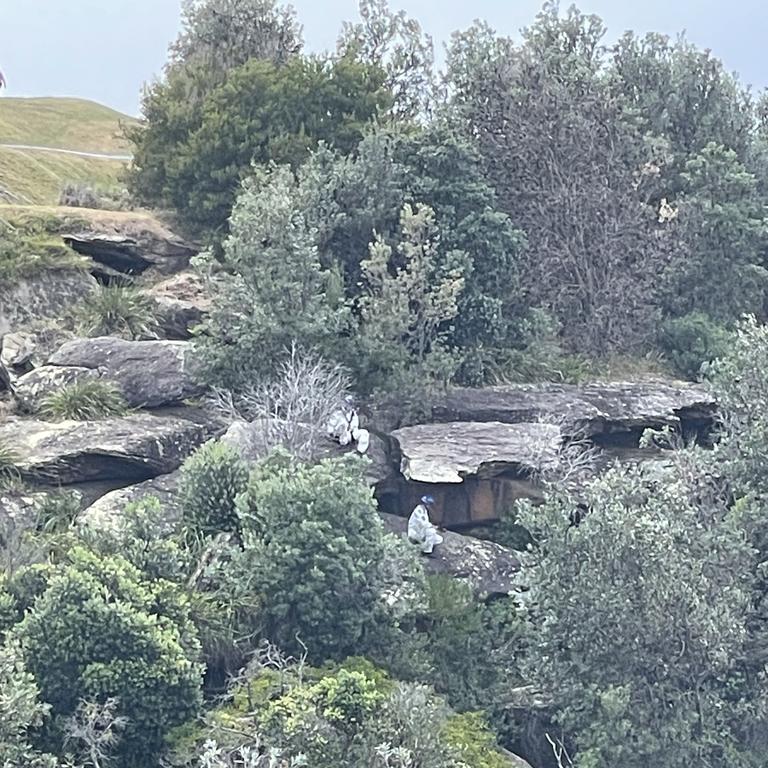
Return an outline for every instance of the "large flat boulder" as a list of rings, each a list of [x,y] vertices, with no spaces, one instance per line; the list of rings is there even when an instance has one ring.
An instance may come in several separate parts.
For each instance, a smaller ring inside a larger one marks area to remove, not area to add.
[[[50,357],[47,364],[19,378],[13,387],[15,396],[26,410],[35,411],[43,398],[62,384],[87,378],[97,378],[116,383],[130,406],[153,408],[177,403],[202,393],[203,388],[196,380],[190,367],[191,349],[189,342],[179,341],[129,341],[113,337],[101,337],[90,339],[77,339],[66,343]]]
[[[418,425],[395,430],[391,436],[399,449],[401,474],[408,480],[425,483],[462,483],[467,476],[490,477],[511,472],[521,476],[545,469],[555,461],[562,441],[560,429],[555,425],[539,423],[527,423],[511,424],[490,421],[486,422],[455,422]]]
[[[478,539],[449,531],[441,532],[444,542],[434,550],[433,556],[421,558],[425,566],[431,572],[444,574],[466,581],[474,591],[482,596],[511,594],[521,589],[516,577],[521,569],[521,564],[515,552],[496,543]],[[395,515],[383,514],[383,518],[386,528],[399,536],[407,537],[407,519]]]
[[[193,449],[206,439],[208,431],[204,425],[183,418],[143,413],[91,422],[56,422],[11,418],[0,424],[0,443],[10,446],[16,455],[16,465],[25,479],[52,485],[65,485],[100,480],[114,480],[127,483],[141,481],[159,475],[174,472]]]
[[[683,382],[649,379],[644,381],[596,383],[580,385],[541,384],[531,385],[509,385],[476,389],[455,388],[451,390],[433,405],[432,414],[435,421],[501,422],[511,424],[540,421],[560,424],[567,433],[580,432],[588,436],[641,430],[648,427],[687,426],[698,427],[712,421],[716,403],[705,387]]]

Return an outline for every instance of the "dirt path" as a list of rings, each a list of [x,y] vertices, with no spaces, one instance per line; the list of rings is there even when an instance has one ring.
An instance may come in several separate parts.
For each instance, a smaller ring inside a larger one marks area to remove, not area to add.
[[[132,155],[104,154],[63,149],[50,147],[30,145],[0,143],[0,149],[8,149],[26,151],[40,151],[57,153],[87,158],[117,161],[128,161],[132,160]]]

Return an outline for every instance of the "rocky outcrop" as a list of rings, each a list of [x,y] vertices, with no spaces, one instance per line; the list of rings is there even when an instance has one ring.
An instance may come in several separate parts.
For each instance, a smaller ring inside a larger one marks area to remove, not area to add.
[[[47,397],[65,387],[81,381],[96,379],[100,378],[98,370],[81,367],[70,366],[66,367],[46,366],[35,369],[20,377],[16,381],[11,383],[11,388],[18,403],[23,410],[32,413],[39,411]]]
[[[177,236],[155,219],[145,214],[133,213],[100,213],[93,221],[83,220],[81,230],[61,235],[65,244],[78,253],[89,257],[107,270],[106,275],[122,274],[130,276],[139,275],[150,269],[159,274],[172,274],[188,267],[190,258],[196,254],[198,249]]]
[[[47,364],[21,377],[13,387],[15,396],[25,409],[35,412],[42,398],[62,385],[87,378],[98,378],[113,382],[119,387],[130,406],[153,408],[176,403],[200,394],[204,388],[195,380],[190,363],[190,343],[182,341],[129,341],[112,337],[101,337],[92,339],[77,339],[66,343],[50,357]]]
[[[98,499],[81,514],[78,523],[92,528],[104,530],[117,525],[127,505],[152,497],[157,498],[160,502],[163,518],[171,522],[180,519],[182,512],[178,495],[180,472],[178,470],[169,474],[159,476],[143,482],[112,491]]]
[[[172,339],[187,339],[191,337],[191,330],[201,323],[210,308],[210,300],[205,291],[202,279],[193,272],[185,272],[165,279],[145,292],[155,304],[157,324],[165,337]]]
[[[715,401],[704,387],[681,382],[648,380],[636,382],[595,383],[577,386],[551,384],[498,386],[481,389],[452,389],[432,405],[432,423],[401,428],[392,432],[392,457],[400,465],[400,476],[378,484],[377,495],[384,510],[406,516],[425,492],[435,496],[434,522],[448,526],[460,526],[499,520],[519,498],[541,499],[541,490],[532,479],[556,459],[560,447],[578,436],[602,452],[595,466],[604,466],[618,459],[637,461],[650,457],[649,452],[639,450],[639,437],[646,428],[672,427],[685,433],[705,434],[714,422]]]
[[[495,543],[474,538],[449,531],[443,531],[444,543],[436,547],[432,557],[422,557],[422,562],[429,571],[448,575],[465,581],[470,584],[475,592],[483,596],[504,595],[519,591],[520,587],[517,581],[517,575],[521,569],[521,563],[513,551]],[[396,534],[405,537],[407,530],[407,519],[394,515],[384,514],[383,518],[387,529]]]
[[[651,427],[691,425],[695,428],[712,420],[716,402],[704,387],[683,382],[648,379],[644,381],[597,383],[578,385],[541,384],[535,385],[510,385],[477,389],[453,389],[437,402],[432,409],[433,419],[439,422],[467,421],[474,422],[494,421],[511,424],[540,421],[559,424],[566,434],[581,433],[590,437],[621,432],[633,432]]]
[[[16,466],[24,478],[45,484],[65,485],[96,480],[113,480],[130,483],[169,473],[177,469],[192,450],[206,439],[208,432],[205,426],[176,416],[159,416],[143,413],[120,418],[112,418],[91,422],[64,422],[52,423],[36,420],[11,418],[0,424],[0,443],[11,446],[16,456]]]
[[[49,269],[36,275],[22,276],[13,280],[0,282],[0,336],[22,329],[31,323],[47,319],[57,319],[69,312],[71,308],[89,295],[96,286],[96,281],[87,271],[75,268]]]
[[[454,422],[412,426],[394,431],[391,437],[396,443],[400,460],[400,471],[407,480],[425,483],[461,483],[468,476],[491,477],[510,472],[523,476],[545,469],[555,461],[562,439],[560,429],[554,425],[538,423],[507,424],[489,421],[481,423],[471,422]]]

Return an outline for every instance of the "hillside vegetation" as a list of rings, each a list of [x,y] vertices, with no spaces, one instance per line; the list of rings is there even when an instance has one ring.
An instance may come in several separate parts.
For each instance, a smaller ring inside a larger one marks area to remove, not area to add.
[[[678,38],[628,32],[612,44],[601,19],[549,0],[527,28],[510,38],[481,22],[453,35],[441,70],[421,25],[381,0],[359,0],[359,21],[345,22],[333,52],[305,52],[299,17],[279,0],[188,0],[163,74],[145,91],[141,121],[126,129],[133,158],[119,196],[72,187],[53,204],[58,185],[75,180],[61,148],[0,153],[0,186],[50,204],[0,205],[0,768],[766,768],[768,764],[768,94],[755,95],[709,51]],[[116,138],[120,117],[85,102],[4,102],[14,116],[4,138],[102,151]],[[111,161],[94,158],[81,171],[93,184]],[[668,371],[693,381],[636,379]]]
[[[82,152],[121,155],[130,155],[130,150],[123,136],[124,127],[134,122],[131,118],[102,105],[81,99],[59,98],[5,98],[0,101],[0,145],[13,144],[47,147]],[[40,150],[0,147],[0,199],[6,202],[45,204],[55,203],[64,184],[70,183],[83,184],[102,189],[114,189],[125,166],[123,161],[78,156]]]

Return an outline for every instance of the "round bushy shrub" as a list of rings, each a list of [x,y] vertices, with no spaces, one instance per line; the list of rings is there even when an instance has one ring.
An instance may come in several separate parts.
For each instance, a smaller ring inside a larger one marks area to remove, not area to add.
[[[679,373],[691,380],[698,379],[703,364],[721,356],[725,350],[729,334],[723,327],[715,322],[704,313],[696,312],[684,316],[667,320],[662,327],[661,348]]]
[[[194,531],[207,535],[228,531],[239,531],[239,524],[235,502],[237,495],[246,489],[248,478],[248,468],[235,449],[218,441],[210,441],[202,446],[187,460],[182,468],[180,490],[184,520]]]
[[[46,746],[57,749],[61,738],[58,727],[62,719],[73,714],[83,699],[102,703],[111,698],[118,700],[117,715],[127,718],[127,725],[117,748],[118,766],[153,765],[168,730],[194,717],[201,703],[202,664],[198,663],[200,647],[188,615],[188,604],[176,585],[160,580],[150,582],[122,557],[102,557],[78,547],[71,552],[67,562],[52,571],[46,587],[23,619],[9,634],[19,642],[26,663],[54,717],[41,737]]]

